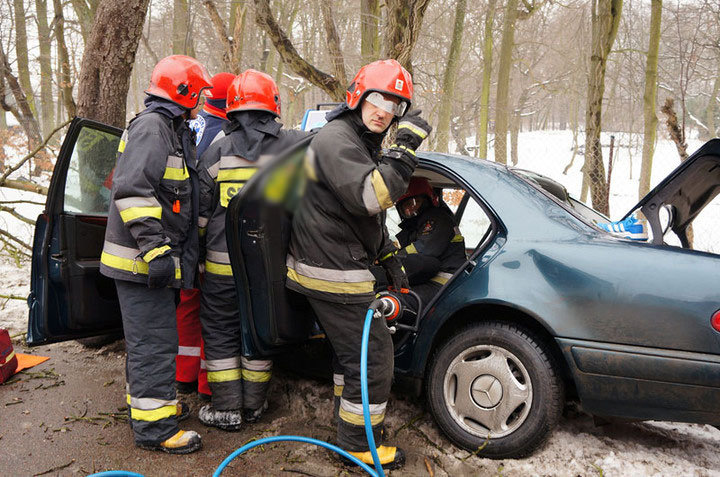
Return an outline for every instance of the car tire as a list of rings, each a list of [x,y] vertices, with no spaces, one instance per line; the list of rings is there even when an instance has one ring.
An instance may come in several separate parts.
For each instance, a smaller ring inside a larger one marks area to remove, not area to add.
[[[453,443],[472,452],[478,451],[479,456],[492,458],[519,458],[532,453],[546,440],[559,419],[564,403],[564,385],[547,345],[530,331],[514,324],[501,322],[479,322],[464,328],[449,338],[435,352],[430,365],[426,393],[431,411],[438,424]]]

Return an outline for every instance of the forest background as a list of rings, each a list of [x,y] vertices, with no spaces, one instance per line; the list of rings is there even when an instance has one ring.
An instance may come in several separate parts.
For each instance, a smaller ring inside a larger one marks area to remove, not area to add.
[[[687,138],[707,139],[716,136],[719,121],[718,95],[720,88],[720,4],[713,0],[355,0],[2,0],[0,7],[0,147],[0,187],[44,193],[66,122],[77,114],[121,127],[143,107],[144,92],[156,60],[170,54],[186,54],[199,58],[213,73],[254,68],[272,74],[280,87],[285,125],[297,126],[305,110],[319,103],[343,100],[346,88],[359,66],[379,58],[396,58],[414,74],[415,102],[436,130],[426,148],[516,164],[523,131],[570,130],[573,143],[559,145],[556,160],[570,166],[582,162],[583,182],[580,195],[596,209],[608,214],[611,173],[607,140],[600,132],[627,133],[612,147],[642,154],[638,185],[638,198],[650,190],[655,146],[660,136],[674,141],[681,161],[687,156]],[[30,245],[7,229],[12,221],[0,221],[2,251],[25,258]],[[35,218],[22,216],[20,200],[0,200],[0,213],[31,224]],[[29,154],[12,154],[20,148]]]

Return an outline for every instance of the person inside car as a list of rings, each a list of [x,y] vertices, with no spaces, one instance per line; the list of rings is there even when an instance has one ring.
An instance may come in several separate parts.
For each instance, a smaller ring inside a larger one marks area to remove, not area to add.
[[[349,86],[345,102],[327,115],[328,122],[313,138],[304,160],[309,183],[293,219],[287,264],[287,287],[307,297],[333,348],[337,431],[337,444],[364,462],[373,464],[364,428],[360,383],[360,353],[364,317],[374,297],[374,278],[369,267],[379,259],[396,287],[407,287],[407,281],[385,226],[385,212],[405,191],[417,164],[415,151],[432,129],[417,110],[404,114],[412,102],[412,77],[396,60],[380,60],[362,67]],[[372,428],[381,462],[387,468],[397,468],[404,464],[404,452],[397,447],[382,445],[383,426],[393,373],[393,345],[387,326],[374,319],[369,338],[368,387]],[[396,142],[385,152],[380,147],[390,125],[399,120]]]
[[[401,230],[396,236],[401,248],[395,255],[400,258],[408,278],[410,289],[417,293],[426,305],[452,276],[452,275],[466,260],[465,244],[452,212],[435,192],[426,178],[413,177],[406,192],[397,202],[395,207],[401,219],[400,226]]]
[[[120,141],[117,162],[113,175],[110,206],[100,268],[102,274],[114,279],[121,311],[127,354],[127,400],[135,444],[141,448],[185,455],[201,448],[201,438],[196,432],[180,430],[178,424],[184,406],[176,399],[175,380],[175,358],[178,348],[176,321],[176,302],[179,288],[193,288],[198,256],[197,204],[198,182],[194,137],[186,122],[197,114],[197,107],[203,90],[211,88],[211,79],[204,66],[194,58],[181,55],[173,55],[160,60],[154,68],[145,101],[146,108],[131,120]]]
[[[305,137],[309,133],[284,129],[277,119],[281,113],[279,90],[271,76],[250,68],[235,78],[228,87],[226,112],[229,122],[224,128],[224,136],[212,143],[200,159],[200,221],[207,224],[201,251],[204,258],[204,279],[201,285],[200,318],[204,343],[205,362],[211,393],[211,404],[201,407],[198,417],[203,424],[227,431],[239,431],[243,422],[256,422],[268,406],[266,398],[272,369],[272,361],[251,359],[241,356],[242,341],[238,302],[242,297],[237,296],[225,235],[226,212],[230,201],[253,175],[274,155]]]

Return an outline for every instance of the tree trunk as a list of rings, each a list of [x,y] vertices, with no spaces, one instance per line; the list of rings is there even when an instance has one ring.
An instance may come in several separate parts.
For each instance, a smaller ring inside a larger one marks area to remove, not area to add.
[[[320,6],[322,11],[323,21],[327,36],[327,49],[330,56],[330,60],[333,66],[334,74],[335,79],[342,85],[347,84],[343,53],[340,46],[340,39],[336,28],[332,6],[332,0],[321,0]]]
[[[129,81],[148,5],[149,0],[101,0],[96,15],[95,21],[86,46],[81,68],[78,91],[78,115],[123,128],[126,121],[126,98],[129,86]]]
[[[455,17],[453,33],[451,42],[447,56],[448,60],[443,78],[442,91],[438,124],[436,135],[436,148],[438,152],[448,152],[449,134],[454,92],[458,69],[466,11],[466,0],[457,0],[455,12]]]
[[[40,54],[39,59],[41,76],[40,81],[41,92],[40,96],[41,102],[41,113],[39,117],[42,127],[43,135],[47,135],[53,128],[54,120],[54,103],[52,85],[52,76],[51,37],[51,32],[48,25],[47,14],[47,0],[35,0],[37,19],[39,47]]]
[[[492,70],[493,35],[492,34],[496,4],[496,0],[488,0],[487,10],[484,23],[483,46],[483,69],[479,118],[479,125],[477,134],[478,138],[477,143],[478,144],[477,157],[487,159],[488,132],[489,112],[489,103],[491,84]]]
[[[220,42],[223,46],[223,53],[222,58],[226,70],[235,74],[239,74],[241,70],[238,56],[236,51],[237,45],[234,37],[229,35],[225,25],[219,13],[216,5],[213,0],[205,0],[204,3],[209,15],[217,37]],[[243,14],[240,18],[233,16],[235,21],[244,21]]]
[[[188,0],[173,0],[173,18],[172,41],[172,53],[175,54],[194,56],[193,48],[191,44],[191,40],[189,24],[189,9]]]
[[[60,80],[59,85],[64,106],[67,117],[74,117],[77,113],[77,109],[72,94],[73,90],[70,71],[70,61],[67,48],[65,43],[64,24],[64,17],[62,7],[61,0],[53,0],[55,16],[54,22],[55,24],[55,35],[57,42]]]
[[[590,69],[588,77],[588,87],[586,113],[586,121],[585,161],[583,169],[592,199],[593,208],[609,216],[609,205],[607,199],[607,187],[600,140],[602,119],[602,103],[604,92],[607,59],[617,33],[621,14],[622,0],[592,0],[592,50],[590,60]]]
[[[514,42],[515,25],[518,15],[518,0],[509,0],[506,6],[498,64],[498,75],[495,108],[495,140],[494,145],[495,161],[503,164],[507,164],[507,141],[509,106],[510,72],[512,61],[512,57]]]
[[[78,18],[80,26],[81,34],[86,45],[92,28],[98,5],[100,0],[71,0],[74,12]]]
[[[511,146],[511,164],[515,167],[518,163],[518,147],[520,126],[522,118],[522,112],[529,95],[529,89],[523,89],[517,103],[516,108],[514,108],[511,120],[510,128]]]
[[[421,28],[424,15],[430,0],[386,0],[387,16],[384,47],[384,57],[389,58],[394,58],[412,74],[412,52]]]
[[[8,104],[4,94],[0,98],[0,107],[6,111],[11,112],[18,122],[23,128],[28,139],[28,149],[32,149],[34,145],[38,144],[42,141],[42,137],[38,123],[31,109],[28,101],[18,79],[13,75],[7,58],[1,44],[0,45],[0,77],[4,77],[15,100],[16,106]]]
[[[642,198],[649,192],[658,121],[656,113],[658,73],[658,57],[661,28],[662,0],[652,0],[651,6],[650,33],[645,73],[645,86],[643,100],[644,122],[644,133],[638,197]]]
[[[361,25],[361,52],[363,65],[378,60],[379,54],[380,43],[378,26],[381,14],[379,0],[361,0],[361,13],[360,17]]]
[[[345,86],[334,77],[318,69],[303,58],[297,51],[285,32],[280,28],[272,14],[269,4],[269,0],[254,0],[256,22],[259,28],[266,33],[273,43],[281,58],[293,71],[324,91],[332,98],[337,101],[345,101]]]
[[[36,114],[33,92],[29,69],[28,50],[28,40],[26,26],[26,15],[23,0],[13,0],[16,38],[15,42],[18,76],[19,82],[25,94],[30,109],[35,116]]]
[[[718,66],[713,84],[713,88],[708,103],[705,114],[707,130],[706,135],[702,136],[704,140],[708,140],[717,136],[715,121],[715,116],[717,109],[718,92],[720,94],[720,56],[718,59]]]

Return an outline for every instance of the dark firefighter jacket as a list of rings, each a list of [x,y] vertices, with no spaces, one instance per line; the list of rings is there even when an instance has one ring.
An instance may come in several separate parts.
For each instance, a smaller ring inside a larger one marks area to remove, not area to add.
[[[466,257],[464,239],[459,230],[452,212],[446,206],[442,205],[437,207],[429,207],[417,216],[403,221],[400,225],[401,230],[396,236],[402,248],[397,254],[400,258],[407,255],[417,254],[421,257],[426,256],[438,259],[441,264],[440,272],[431,280],[441,285],[445,284],[455,271],[464,264]]]
[[[305,158],[305,167],[309,179],[307,189],[293,218],[291,237],[287,262],[287,287],[311,297],[338,303],[362,303],[372,300],[375,281],[369,268],[376,260],[396,251],[385,226],[385,211],[404,193],[417,163],[414,153],[383,153],[379,147],[384,135],[371,133],[363,124],[359,111],[344,111],[337,119],[328,114],[329,121],[312,140]]]
[[[271,113],[259,113],[255,111],[230,113],[231,122],[224,127],[225,136],[217,139],[210,145],[200,160],[200,209],[199,218],[201,241],[204,245],[205,271],[217,275],[232,277],[225,233],[225,220],[227,207],[230,201],[259,168],[275,155],[299,141],[309,133],[295,130],[284,130]]]
[[[174,287],[192,288],[197,265],[198,249],[197,229],[198,189],[194,137],[182,115],[186,110],[171,102],[150,95],[145,102],[146,108],[131,120],[121,139],[116,167],[114,171],[111,199],[104,245],[101,260],[100,271],[107,277],[147,284],[148,262],[154,258],[170,252],[176,263]]]

